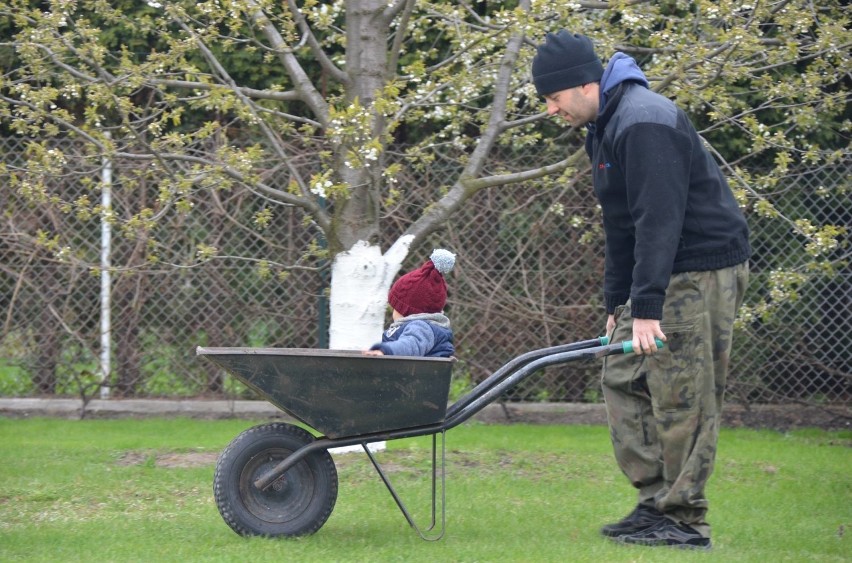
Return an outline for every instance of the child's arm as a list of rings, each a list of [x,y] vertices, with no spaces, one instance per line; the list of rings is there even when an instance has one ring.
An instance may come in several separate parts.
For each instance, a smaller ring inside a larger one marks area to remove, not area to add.
[[[424,356],[435,346],[435,337],[434,333],[427,323],[423,321],[414,321],[405,323],[403,327],[399,329],[399,337],[392,341],[388,341],[373,345],[370,350],[364,353],[373,352],[367,355]],[[374,352],[381,352],[381,354],[375,354]]]

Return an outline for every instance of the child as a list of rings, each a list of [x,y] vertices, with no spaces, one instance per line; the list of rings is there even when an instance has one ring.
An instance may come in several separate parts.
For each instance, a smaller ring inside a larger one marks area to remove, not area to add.
[[[366,355],[377,355],[448,357],[454,354],[453,337],[449,319],[442,313],[447,297],[447,285],[443,276],[453,269],[455,261],[455,255],[445,249],[436,249],[421,267],[404,275],[395,282],[388,295],[388,301],[393,310],[392,314],[393,322],[383,335],[381,343],[374,344],[370,349],[362,352]]]

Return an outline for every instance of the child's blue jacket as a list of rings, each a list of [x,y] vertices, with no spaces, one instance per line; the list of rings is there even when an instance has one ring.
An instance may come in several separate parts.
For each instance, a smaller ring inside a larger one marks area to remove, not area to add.
[[[454,354],[453,335],[448,318],[442,314],[415,314],[401,319],[395,322],[383,333],[382,342],[373,345],[370,350],[380,350],[386,355],[433,357],[449,357]]]

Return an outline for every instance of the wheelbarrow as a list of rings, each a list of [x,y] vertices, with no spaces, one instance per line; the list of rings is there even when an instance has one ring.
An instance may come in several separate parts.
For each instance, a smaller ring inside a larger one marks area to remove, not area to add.
[[[219,455],[214,475],[214,497],[221,516],[234,531],[245,536],[294,537],[313,534],[325,524],[335,505],[339,488],[335,464],[329,449],[347,446],[361,446],[410,526],[425,540],[441,539],[446,528],[445,491],[445,432],[466,421],[511,388],[543,368],[578,360],[632,352],[631,342],[609,344],[606,337],[589,340],[531,351],[511,360],[451,405],[447,406],[453,359],[391,356],[366,356],[357,351],[287,348],[232,348],[197,347],[197,354],[207,357],[273,404],[315,432],[293,424],[276,422],[255,426],[239,434]],[[432,436],[431,483],[431,520],[427,527],[418,525],[368,446],[372,443],[419,436]],[[440,487],[441,520],[437,530],[437,435],[441,434]]]

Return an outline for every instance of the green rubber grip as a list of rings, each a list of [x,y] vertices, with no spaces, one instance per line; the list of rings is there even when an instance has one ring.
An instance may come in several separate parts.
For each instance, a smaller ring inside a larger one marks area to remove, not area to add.
[[[633,348],[632,341],[623,341],[622,344],[622,349],[625,354],[629,353],[633,353]],[[660,338],[655,338],[655,342],[658,349],[664,348],[664,343]]]
[[[607,336],[603,336],[599,337],[600,346],[605,346],[609,344],[609,337]]]

